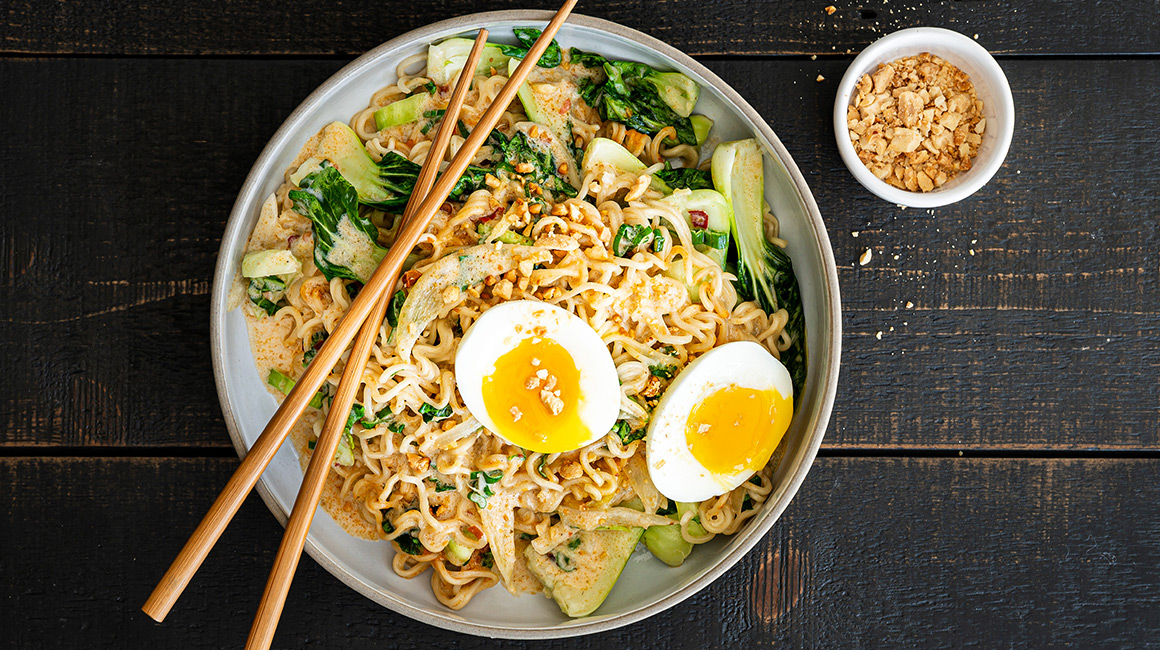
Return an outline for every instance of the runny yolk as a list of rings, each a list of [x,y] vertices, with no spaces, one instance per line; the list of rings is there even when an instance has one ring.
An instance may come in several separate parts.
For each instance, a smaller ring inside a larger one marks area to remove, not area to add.
[[[793,408],[792,401],[773,390],[760,390],[730,385],[709,394],[693,408],[686,426],[686,441],[689,449],[698,462],[711,472],[718,474],[732,474],[746,470],[759,470],[767,463],[788,428]]]
[[[511,443],[536,452],[552,453],[577,449],[592,436],[579,415],[580,389],[580,373],[573,358],[565,348],[551,339],[540,337],[528,337],[497,359],[493,373],[482,380],[482,396],[489,415],[503,437]]]

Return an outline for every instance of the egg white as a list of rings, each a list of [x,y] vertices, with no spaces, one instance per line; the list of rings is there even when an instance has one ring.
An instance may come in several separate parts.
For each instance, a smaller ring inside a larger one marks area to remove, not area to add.
[[[494,374],[496,361],[539,328],[542,336],[562,346],[572,358],[579,373],[579,393],[578,416],[590,433],[581,447],[603,437],[613,428],[620,412],[619,381],[615,365],[606,345],[597,333],[581,318],[554,305],[530,300],[517,300],[503,303],[489,309],[465,332],[460,341],[455,360],[456,383],[465,405],[474,417],[492,433],[506,440],[489,414],[482,392],[484,378]]]
[[[754,469],[728,474],[718,474],[707,469],[691,454],[686,439],[686,426],[694,408],[707,396],[730,385],[758,390],[774,390],[792,401],[793,389],[791,378],[785,367],[762,346],[752,342],[739,341],[726,344],[711,350],[698,358],[681,372],[666,391],[655,410],[649,427],[646,445],[647,463],[651,479],[661,494],[674,501],[699,502],[725,493],[740,485],[754,474]]]

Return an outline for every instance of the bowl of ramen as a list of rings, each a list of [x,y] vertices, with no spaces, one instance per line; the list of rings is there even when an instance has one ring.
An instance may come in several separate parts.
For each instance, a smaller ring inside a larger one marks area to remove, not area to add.
[[[767,533],[803,482],[825,432],[836,389],[840,349],[840,314],[836,269],[822,219],[801,173],[765,121],[736,92],[697,62],[656,39],[607,21],[573,15],[563,28],[409,256],[358,391],[332,471],[305,550],[336,577],[374,601],[417,620],[479,636],[545,638],[591,633],[631,623],[675,605],[722,575]],[[393,241],[402,212],[459,74],[475,77],[450,146],[453,155],[551,16],[546,11],[482,13],[440,22],[385,43],[345,67],[308,97],[274,135],[244,182],[223,238],[213,289],[212,344],[216,379],[227,426],[239,454],[245,454]],[[285,523],[341,374],[339,363],[267,470],[257,488],[275,516]],[[485,26],[492,35],[478,69],[463,71],[473,32]]]

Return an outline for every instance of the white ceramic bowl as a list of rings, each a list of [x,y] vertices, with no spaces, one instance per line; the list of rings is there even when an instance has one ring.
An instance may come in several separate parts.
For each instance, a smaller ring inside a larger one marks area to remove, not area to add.
[[[841,157],[855,178],[872,193],[892,203],[921,208],[937,207],[950,204],[968,197],[989,181],[1003,163],[1012,139],[1015,118],[1012,94],[1005,74],[988,51],[968,36],[947,29],[922,27],[900,30],[880,39],[869,46],[851,63],[840,83],[835,101],[833,119],[836,140]],[[864,74],[875,71],[879,64],[928,51],[967,72],[984,106],[983,112],[987,123],[978,153],[970,170],[959,174],[940,187],[928,192],[911,192],[894,187],[876,177],[858,158],[849,136],[846,114],[858,81]]]
[[[574,15],[557,35],[563,47],[575,45],[615,58],[641,61],[688,74],[703,86],[698,108],[717,122],[713,132],[717,141],[756,136],[766,155],[766,198],[778,216],[801,287],[808,331],[809,371],[800,406],[786,437],[787,451],[774,477],[775,487],[762,512],[737,535],[719,538],[695,551],[681,568],[668,568],[643,550],[635,553],[612,593],[594,616],[568,620],[551,600],[538,596],[513,597],[501,587],[485,590],[460,611],[447,610],[432,595],[428,577],[406,581],[391,570],[392,545],[351,538],[328,516],[316,516],[305,550],[331,573],[362,594],[401,614],[441,627],[484,636],[514,638],[548,638],[591,633],[625,625],[661,611],[694,594],[732,566],[769,531],[805,478],[825,432],[836,390],[840,350],[840,310],[836,269],[826,231],[811,193],[793,161],[764,120],[739,95],[703,66],[658,40],[610,22]],[[255,368],[242,313],[227,310],[228,291],[264,198],[276,189],[297,150],[314,132],[334,119],[345,121],[365,106],[374,91],[394,81],[397,62],[439,40],[488,27],[495,41],[512,41],[511,27],[545,25],[551,14],[543,11],[511,11],[476,14],[433,24],[383,44],[347,65],[307,98],[275,133],[248,175],[229,218],[219,255],[212,296],[211,333],[215,377],[227,427],[240,455],[252,445],[277,406]],[[292,446],[284,444],[258,483],[258,491],[277,518],[285,524],[303,475]]]

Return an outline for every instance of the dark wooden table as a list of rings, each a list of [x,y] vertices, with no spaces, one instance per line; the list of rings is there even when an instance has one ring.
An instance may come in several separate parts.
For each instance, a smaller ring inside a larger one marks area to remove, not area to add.
[[[839,265],[845,330],[841,386],[826,442],[801,492],[765,541],[711,588],[649,621],[604,635],[513,646],[533,648],[876,647],[1160,647],[1160,1],[1084,2],[1048,1],[834,2],[819,0],[766,3],[715,0],[583,1],[578,11],[638,28],[702,59],[766,116],[808,179],[824,216]],[[55,2],[9,0],[2,16],[0,239],[0,423],[0,479],[6,504],[0,522],[0,604],[6,612],[0,644],[15,648],[112,647],[217,648],[242,646],[282,530],[260,500],[252,496],[165,624],[156,625],[137,609],[236,465],[213,386],[208,339],[210,278],[225,219],[247,170],[276,128],[306,94],[357,54],[410,29],[453,15],[508,7],[487,2],[251,1]],[[998,56],[1013,88],[1018,119],[1007,164],[970,200],[932,211],[899,209],[868,194],[847,172],[837,156],[830,119],[836,85],[853,54],[886,32],[917,25],[944,26],[972,36]],[[421,625],[365,600],[305,558],[280,626],[277,647],[484,648],[498,644]],[[856,261],[867,246],[875,255],[865,268]]]

